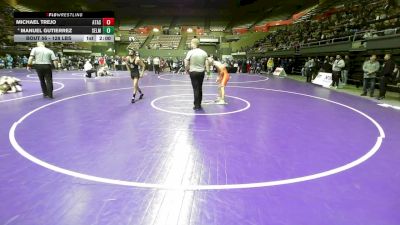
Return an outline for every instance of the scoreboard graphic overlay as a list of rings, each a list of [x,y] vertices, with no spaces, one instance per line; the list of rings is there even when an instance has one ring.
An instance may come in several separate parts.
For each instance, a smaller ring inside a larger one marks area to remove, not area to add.
[[[23,12],[14,12],[14,42],[114,42],[114,24],[115,22],[114,13],[110,11],[106,11],[102,12]]]

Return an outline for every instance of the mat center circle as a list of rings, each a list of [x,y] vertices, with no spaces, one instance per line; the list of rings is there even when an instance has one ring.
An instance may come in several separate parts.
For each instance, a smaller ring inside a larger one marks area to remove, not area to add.
[[[247,100],[234,96],[226,95],[225,100],[227,104],[217,104],[216,99],[217,95],[213,94],[203,94],[202,106],[202,110],[196,111],[193,110],[193,103],[194,99],[193,94],[179,94],[177,95],[171,95],[159,97],[155,99],[151,102],[151,106],[156,110],[173,114],[201,116],[210,115],[216,116],[217,115],[224,115],[242,112],[250,108],[251,104]]]

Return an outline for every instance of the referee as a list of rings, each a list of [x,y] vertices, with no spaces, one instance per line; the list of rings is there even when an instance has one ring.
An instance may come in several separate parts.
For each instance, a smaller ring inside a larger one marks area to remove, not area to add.
[[[207,58],[208,56],[206,52],[198,47],[199,45],[199,39],[191,39],[191,44],[192,50],[189,51],[185,59],[185,69],[189,72],[193,89],[194,95],[194,105],[193,109],[197,111],[197,110],[201,110],[202,92],[202,87],[205,74],[205,70],[209,70],[208,62]]]
[[[37,42],[37,46],[31,50],[30,56],[28,61],[27,70],[31,70],[33,60],[35,60],[35,64],[34,67],[38,75],[41,85],[43,97],[47,97],[53,99],[53,92],[52,69],[52,62],[56,69],[58,64],[57,59],[53,51],[45,47],[45,44],[42,42]]]

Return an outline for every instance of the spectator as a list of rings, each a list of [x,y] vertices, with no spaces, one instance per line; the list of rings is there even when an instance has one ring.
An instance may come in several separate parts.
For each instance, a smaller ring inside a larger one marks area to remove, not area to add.
[[[321,58],[316,57],[315,60],[315,67],[314,72],[315,70],[313,78],[314,80],[316,76],[321,69],[323,64],[320,59]]]
[[[332,66],[332,78],[333,82],[332,83],[332,87],[336,89],[339,85],[339,81],[341,74],[342,69],[345,67],[345,63],[343,59],[342,59],[340,55],[337,55],[335,60]]]
[[[26,67],[28,62],[28,58],[24,55],[22,59],[23,65],[21,66]]]
[[[112,65],[112,58],[111,57],[107,57],[105,61],[106,61],[106,64],[108,68],[112,69],[113,68]]]
[[[153,61],[151,57],[149,56],[146,61],[147,63],[147,69],[148,71],[152,71],[153,66],[152,65],[152,61]]]
[[[380,100],[384,98],[385,98],[386,91],[387,85],[388,83],[393,81],[395,77],[393,77],[394,75],[395,64],[393,60],[391,58],[391,54],[386,54],[384,58],[385,61],[383,65],[382,73],[380,79],[380,90],[379,95],[377,99]]]
[[[167,66],[168,66],[170,71],[173,71],[173,61],[171,56],[167,61]]]
[[[274,60],[271,56],[268,60],[267,65],[268,70],[268,74],[272,74],[274,66]]]
[[[294,69],[294,63],[292,59],[289,59],[288,63],[287,68],[288,73],[292,74]]]
[[[251,67],[251,60],[249,59],[247,59],[246,66],[246,73],[250,73]]]
[[[99,62],[98,57],[95,57],[94,62],[94,66],[96,70],[97,70],[99,66]],[[66,66],[68,64],[66,59]]]
[[[164,71],[164,70],[166,67],[166,61],[162,58],[161,57],[160,64],[160,69],[163,73]]]
[[[155,70],[155,74],[160,74],[160,59],[159,57],[155,57],[153,60],[154,70]]]
[[[361,96],[366,96],[367,94],[368,86],[369,88],[370,93],[370,97],[374,97],[375,81],[376,75],[380,68],[380,65],[378,61],[376,61],[376,55],[372,55],[369,60],[365,61],[363,65],[364,76],[363,77],[363,94],[362,92]]]
[[[304,65],[301,71],[301,73],[303,77],[306,76],[307,77],[308,70],[309,66],[309,60],[306,60]]]
[[[307,69],[306,78],[307,76],[306,82],[309,82],[310,83],[315,72],[315,62],[313,58],[309,57],[308,64],[308,68],[305,69]]]
[[[244,59],[242,65],[242,70],[241,68],[242,73],[247,73],[247,61],[248,60]]]
[[[242,68],[243,62],[240,58],[238,61],[238,68],[237,73],[241,73],[242,72]]]
[[[255,72],[256,74],[260,74],[261,70],[261,62],[259,61],[256,62],[256,67]]]
[[[115,58],[114,61],[114,65],[113,63],[114,67],[114,70],[120,70],[119,67],[120,64],[118,58]]]
[[[106,62],[104,57],[100,57],[99,60],[99,66],[101,67],[105,66]]]
[[[6,68],[8,69],[12,69],[13,67],[14,60],[12,56],[8,54],[6,56],[7,65],[6,63]]]
[[[0,59],[0,69],[6,68],[5,67],[5,62],[3,58],[1,56]]]
[[[393,72],[393,76],[395,80],[395,84],[396,82],[399,87],[400,79],[400,70],[398,64],[395,64],[395,68]]]
[[[334,62],[334,58],[332,57],[326,56],[323,66],[324,72],[328,73],[332,73],[332,67]]]
[[[350,60],[348,55],[346,55],[344,60],[345,66],[342,71],[341,77],[342,83],[343,85],[347,85],[348,76],[350,68]]]
[[[250,51],[260,52],[289,49],[293,48],[297,51],[300,45],[311,42],[351,36],[360,31],[368,31],[364,33],[364,39],[378,37],[376,31],[391,28],[397,28],[400,20],[394,21],[392,17],[398,15],[398,7],[391,7],[385,10],[385,4],[379,0],[374,0],[367,2],[360,2],[340,8],[336,8],[334,13],[329,12],[328,17],[324,11],[321,15],[316,15],[309,20],[297,23],[283,29],[279,29],[271,33],[265,38],[258,41],[250,49]],[[393,30],[380,33],[386,35],[393,34]],[[375,20],[377,16],[380,20]],[[364,25],[371,24],[368,26]]]

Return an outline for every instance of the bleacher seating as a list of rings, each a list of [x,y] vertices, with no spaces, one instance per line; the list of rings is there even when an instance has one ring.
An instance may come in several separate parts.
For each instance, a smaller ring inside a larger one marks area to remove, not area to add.
[[[154,36],[149,45],[150,48],[153,49],[177,49],[181,40],[182,36],[180,35],[160,35],[158,36]]]
[[[146,41],[148,37],[148,35],[142,34],[130,34],[127,38],[127,36],[122,37],[121,35],[121,41],[126,41],[127,39],[130,43],[128,47],[129,48],[138,49],[142,47],[142,46]]]
[[[370,0],[372,1],[360,0],[344,1],[340,1],[328,4],[321,4],[321,7],[317,7],[290,26],[284,26],[276,31],[269,34],[269,36],[260,42],[271,42],[273,47],[272,50],[277,50],[296,49],[302,46],[308,46],[322,42],[327,44],[342,41],[351,41],[353,36],[358,33],[371,30],[373,32],[386,30],[388,31],[376,34],[383,36],[394,34],[397,31],[387,29],[400,27],[400,18],[399,14],[400,10],[398,6],[392,5],[386,0]],[[262,48],[262,43],[256,43],[249,51],[262,52],[268,51],[268,49]]]
[[[196,37],[200,39],[201,38],[206,38],[204,37],[211,38],[217,38],[213,36],[203,35],[188,34],[187,37],[185,45],[186,48],[189,49],[191,48],[190,43],[193,38]]]

